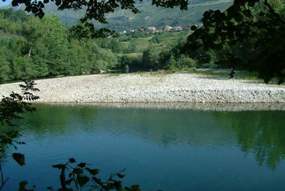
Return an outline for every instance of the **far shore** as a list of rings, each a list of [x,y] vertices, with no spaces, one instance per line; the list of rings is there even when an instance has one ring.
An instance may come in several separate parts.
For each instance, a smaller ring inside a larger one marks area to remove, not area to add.
[[[127,109],[137,109],[160,110],[188,110],[209,111],[229,111],[233,112],[246,111],[285,111],[285,103],[199,103],[183,102],[179,102],[147,103],[68,103],[35,103],[35,106],[42,107],[42,106],[63,107],[94,107],[98,108]]]
[[[254,80],[228,79],[220,77],[214,77],[198,74],[181,73],[167,74],[138,73],[132,74],[103,74],[67,77],[48,79],[36,80],[36,87],[40,89],[40,92],[36,92],[40,97],[37,103],[173,103],[177,102],[184,103],[271,103],[285,103],[285,85],[281,85],[265,84],[259,81]],[[19,83],[0,84],[0,96],[6,96],[13,91],[20,92]]]

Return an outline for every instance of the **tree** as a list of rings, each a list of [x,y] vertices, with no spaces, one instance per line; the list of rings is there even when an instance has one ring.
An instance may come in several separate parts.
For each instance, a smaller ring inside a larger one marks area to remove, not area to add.
[[[46,4],[50,3],[54,3],[58,8],[58,10],[71,9],[77,10],[80,9],[84,10],[84,15],[81,20],[84,22],[89,21],[93,19],[100,22],[105,23],[107,22],[105,15],[114,12],[117,8],[121,9],[130,10],[134,13],[140,12],[136,6],[136,0],[109,0],[105,1],[93,0],[45,0],[41,1],[27,0],[12,0],[12,6],[24,5],[26,12],[31,12],[37,16],[42,17],[44,16],[44,9]],[[152,5],[156,6],[168,8],[178,7],[183,10],[188,9],[189,0],[152,0]],[[245,5],[246,3],[253,4],[263,0],[234,0],[233,5],[233,9],[237,9],[241,6]],[[146,0],[144,1],[150,1]]]
[[[32,63],[31,59],[29,57],[25,56],[26,57],[16,57],[13,62],[12,65],[12,69],[14,78],[16,79],[20,79],[25,80],[34,78],[36,76],[36,72]]]
[[[276,4],[276,0],[256,0],[254,1],[234,1],[234,4],[224,12],[210,10],[204,13],[203,22],[203,26],[195,31],[193,34],[188,37],[187,42],[181,49],[181,52],[189,55],[193,58],[197,59],[203,62],[208,60],[209,58],[207,54],[210,50],[215,52],[217,56],[217,63],[235,70],[236,68],[252,70],[258,72],[259,76],[263,78],[267,82],[273,78],[278,78],[278,83],[282,83],[285,79],[285,58],[281,52],[285,52],[285,45],[283,40],[285,36],[284,29],[285,29],[284,8],[285,2],[281,0]]]
[[[51,2],[57,6],[59,10],[68,9],[84,9],[85,13],[84,18],[83,16],[82,21],[85,21],[94,19],[100,22],[106,22],[106,18],[105,15],[109,13],[114,12],[116,8],[126,9],[130,10],[135,13],[139,12],[135,5],[136,1],[134,0],[109,0],[105,1],[91,0],[46,0],[42,1],[26,0],[12,0],[12,5],[15,6],[21,5],[25,5],[25,11],[34,13],[36,16],[43,17],[44,15],[44,9],[45,5]],[[188,0],[152,0],[153,5],[157,6],[168,7],[172,8],[178,5],[182,9],[187,9],[188,4]]]
[[[12,80],[19,80],[35,78],[50,77],[65,75],[79,75],[84,74],[97,73],[103,70],[105,71],[114,68],[118,63],[118,56],[113,50],[121,51],[118,39],[109,38],[91,39],[95,36],[87,36],[83,38],[74,35],[74,31],[70,30],[65,26],[55,17],[47,16],[42,19],[26,15],[22,15],[23,11],[16,11],[9,9],[7,10],[0,10],[0,24],[1,33],[0,40],[0,53],[1,67],[0,81],[5,82]]]
[[[10,79],[10,75],[9,77],[10,71],[10,67],[9,63],[5,58],[4,53],[4,49],[0,48],[0,64],[1,62],[0,67],[0,83],[4,81],[6,81]]]
[[[143,52],[142,60],[143,68],[145,69],[149,69],[147,70],[152,69],[159,69],[159,52],[155,49],[153,47],[149,47],[148,49]]]

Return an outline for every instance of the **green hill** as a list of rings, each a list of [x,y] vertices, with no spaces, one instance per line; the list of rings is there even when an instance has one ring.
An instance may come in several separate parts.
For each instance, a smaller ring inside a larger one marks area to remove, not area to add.
[[[205,11],[211,9],[215,10],[217,9],[224,10],[232,4],[232,0],[195,0],[190,3],[188,11],[182,11],[177,8],[170,9],[152,6],[150,1],[144,1],[137,4],[138,9],[140,10],[140,14],[134,14],[129,11],[125,10],[117,10],[114,14],[107,15],[108,19],[108,24],[104,24],[96,23],[96,27],[106,27],[118,31],[128,30],[143,27],[153,26],[158,27],[162,27],[166,25],[175,26],[182,26],[195,24],[199,23],[202,16]],[[58,15],[62,21],[69,26],[77,23],[79,19],[83,14],[83,11],[73,11],[69,10],[61,11],[56,11],[54,6],[50,5],[47,9],[48,14]]]

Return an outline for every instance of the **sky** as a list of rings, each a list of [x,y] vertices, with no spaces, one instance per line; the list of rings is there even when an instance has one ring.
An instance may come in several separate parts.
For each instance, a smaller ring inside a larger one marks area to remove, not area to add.
[[[6,1],[0,0],[0,7],[6,6],[10,4],[11,0],[4,0]]]

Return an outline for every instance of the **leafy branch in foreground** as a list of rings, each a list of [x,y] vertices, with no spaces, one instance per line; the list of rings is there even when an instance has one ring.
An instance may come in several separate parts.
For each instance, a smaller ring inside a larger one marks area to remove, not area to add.
[[[112,174],[105,180],[99,177],[99,169],[95,168],[91,168],[87,163],[77,163],[74,158],[70,158],[66,163],[62,163],[53,165],[53,168],[59,169],[59,176],[60,188],[56,189],[52,187],[48,187],[47,190],[51,191],[55,190],[62,191],[78,191],[83,190],[106,191],[140,191],[140,187],[137,185],[133,185],[129,187],[123,185],[122,180],[125,176],[123,171]],[[32,191],[36,190],[35,186],[32,188],[28,188],[28,181],[22,181],[19,185],[19,191]]]
[[[0,123],[3,125],[12,125],[13,127],[13,120],[21,118],[21,114],[28,112],[34,111],[34,109],[31,105],[30,101],[34,101],[40,98],[32,93],[40,90],[36,88],[34,88],[35,82],[31,81],[24,81],[24,84],[21,84],[20,86],[22,93],[17,93],[13,92],[7,97],[3,97],[1,101],[0,102]]]
[[[53,3],[57,6],[58,10],[71,9],[76,10],[80,9],[84,10],[84,17],[80,20],[85,21],[93,19],[102,23],[107,23],[105,15],[109,13],[115,12],[116,9],[120,9],[129,10],[135,13],[140,12],[136,6],[136,0],[108,0],[104,1],[100,0],[45,0],[41,1],[27,0],[12,0],[12,6],[16,6],[23,5],[25,6],[25,11],[31,12],[37,16],[42,17],[44,16],[44,9],[46,4]],[[178,6],[182,9],[187,9],[189,1],[187,0],[152,0],[152,4],[156,6],[166,7],[171,8]],[[138,0],[142,2],[144,0]]]
[[[32,107],[30,102],[40,98],[32,93],[40,90],[36,89],[38,88],[34,88],[35,83],[32,81],[26,81],[20,85],[22,93],[17,93],[13,92],[7,97],[3,97],[0,102],[0,159],[4,156],[6,148],[12,145],[17,150],[17,145],[26,144],[23,142],[15,139],[20,136],[19,129],[15,128],[15,124],[14,123],[16,119],[20,119],[24,113],[34,111],[34,108]],[[12,157],[19,165],[23,166],[25,163],[25,156],[20,153],[12,153]],[[4,176],[0,162],[0,191],[8,180]]]
[[[64,10],[68,9],[79,10],[83,10],[84,14],[85,15],[81,18],[81,22],[85,24],[91,26],[87,28],[90,32],[95,31],[92,36],[103,37],[107,34],[113,34],[113,32],[106,29],[96,31],[93,22],[94,20],[103,23],[107,23],[106,15],[114,12],[119,9],[125,10],[129,10],[135,14],[139,12],[139,10],[137,7],[137,0],[76,0],[44,0],[40,1],[34,0],[12,0],[12,5],[13,7],[24,5],[26,12],[32,13],[36,16],[42,18],[45,14],[44,9],[47,4],[55,4],[58,10]],[[171,8],[176,7],[180,7],[181,10],[185,10],[188,8],[189,0],[152,0],[152,5],[159,7]],[[141,2],[144,0],[138,0]]]

